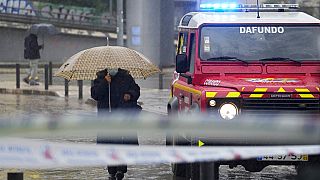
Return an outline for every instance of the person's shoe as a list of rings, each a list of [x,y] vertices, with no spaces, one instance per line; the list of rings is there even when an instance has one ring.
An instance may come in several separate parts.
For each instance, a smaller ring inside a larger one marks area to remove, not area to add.
[[[37,76],[34,78],[36,82],[39,82],[39,77]]]
[[[32,86],[39,85],[39,83],[34,80],[32,80],[28,83]]]
[[[118,180],[122,180],[124,177],[124,173],[120,171],[119,170],[116,174],[116,179]]]
[[[116,174],[109,174],[109,180],[116,180]]]
[[[23,81],[28,84],[29,84],[29,79],[30,78],[26,77],[22,79],[24,80]]]

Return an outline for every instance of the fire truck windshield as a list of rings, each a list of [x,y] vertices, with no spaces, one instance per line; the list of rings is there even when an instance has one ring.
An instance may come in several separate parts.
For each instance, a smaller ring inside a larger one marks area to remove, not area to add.
[[[233,25],[205,26],[201,28],[200,51],[200,58],[203,60],[208,60],[212,61],[215,58],[220,61],[224,60],[215,57],[235,57],[247,61],[254,60],[269,59],[273,57],[283,57],[297,61],[309,60],[316,61],[320,61],[320,26],[312,26],[306,25],[302,26],[284,25],[265,25]]]

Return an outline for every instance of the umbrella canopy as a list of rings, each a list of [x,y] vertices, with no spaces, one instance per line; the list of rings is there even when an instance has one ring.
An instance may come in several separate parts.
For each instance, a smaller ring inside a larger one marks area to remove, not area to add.
[[[119,68],[124,69],[129,71],[131,75],[135,78],[146,78],[156,73],[160,72],[159,68],[152,64],[145,56],[138,52],[134,50],[125,47],[115,46],[102,46],[100,47],[96,47],[84,50],[74,55],[65,62],[59,69],[55,74],[55,76],[62,77],[68,80],[92,80],[96,78],[96,73],[107,68]]]
[[[44,36],[42,35],[53,35],[58,34],[58,31],[55,26],[51,24],[41,23],[39,24],[33,24],[30,28],[29,32],[35,34]]]

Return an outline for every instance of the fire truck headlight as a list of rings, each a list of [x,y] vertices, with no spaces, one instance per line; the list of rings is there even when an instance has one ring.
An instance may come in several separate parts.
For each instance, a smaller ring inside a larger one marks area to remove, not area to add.
[[[219,110],[219,113],[222,118],[226,120],[231,120],[235,118],[237,118],[235,117],[239,114],[239,110],[238,108],[235,104],[231,103],[225,103],[223,104],[222,104]]]
[[[209,104],[211,107],[215,107],[216,105],[216,101],[215,100],[211,100],[210,99]]]

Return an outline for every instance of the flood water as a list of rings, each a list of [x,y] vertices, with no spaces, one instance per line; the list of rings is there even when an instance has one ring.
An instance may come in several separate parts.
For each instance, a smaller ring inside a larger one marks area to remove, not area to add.
[[[78,100],[74,98],[65,99],[60,97],[40,96],[8,95],[1,94],[0,97],[0,115],[3,116],[15,117],[20,115],[29,116],[29,115],[46,114],[52,116],[64,114],[72,115],[81,113],[94,115],[96,112],[96,108],[90,104],[86,104],[84,100]],[[6,179],[7,172],[24,171],[24,178],[28,180],[39,179],[107,179],[108,177],[107,171],[102,167],[90,167],[86,168],[59,169],[41,170],[32,170],[0,169],[0,179]],[[234,169],[230,169],[226,166],[220,166],[220,179],[294,179],[294,175],[296,174],[294,167],[290,166],[272,166],[265,168],[262,172],[256,173],[250,173],[245,171],[243,167],[238,167]],[[125,179],[172,179],[171,167],[170,164],[154,164],[152,165],[145,165],[129,166]],[[167,92],[161,91],[151,91],[146,94],[142,94],[141,98],[143,102],[154,96],[153,102],[149,104],[144,102],[144,106],[149,106],[163,112],[165,108],[165,104],[167,99]],[[141,144],[165,144],[165,138],[164,134],[146,134],[141,131],[138,135],[140,145]],[[50,140],[62,142],[67,141],[91,143],[95,143],[96,137],[87,137],[83,138],[79,137],[75,138],[57,137]]]

